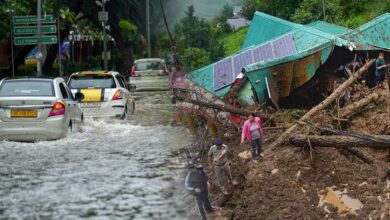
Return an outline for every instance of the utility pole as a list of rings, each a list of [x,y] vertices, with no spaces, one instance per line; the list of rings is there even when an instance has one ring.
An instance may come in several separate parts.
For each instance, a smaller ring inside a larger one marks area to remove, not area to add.
[[[148,0],[146,0],[146,23],[147,33],[148,49],[148,56],[150,59],[151,55],[151,47],[150,30],[150,1]]]
[[[41,43],[41,11],[42,7],[41,0],[37,0],[37,35],[38,33],[37,39],[38,53],[36,59],[37,57],[37,75],[40,76],[42,75],[42,65],[43,57]]]
[[[323,14],[323,21],[326,21],[326,17],[325,8],[325,4],[324,0],[322,0]]]
[[[14,50],[13,45],[14,47],[13,43],[14,41],[13,37],[14,39],[13,32],[13,17],[14,11],[15,10],[11,9],[9,14],[10,20],[11,39],[11,61],[12,73],[13,77],[15,77],[15,73],[14,58]]]
[[[60,16],[57,16],[57,22],[58,38],[58,50],[59,70],[59,74],[61,78],[63,75],[63,67],[62,67],[63,58],[61,54],[61,46],[60,25]]]
[[[108,63],[107,50],[106,33],[106,20],[104,20],[102,21],[103,29],[103,44],[104,56],[103,54],[104,60],[104,70],[107,71],[108,69]],[[105,13],[106,13],[105,8],[105,0],[103,0],[102,12]]]
[[[96,3],[98,6],[102,7],[102,11],[98,12],[98,20],[102,22],[103,30],[103,52],[104,66],[104,70],[107,71],[108,69],[108,60],[107,51],[106,32],[106,23],[108,20],[108,14],[105,10],[105,4],[110,0],[97,0]]]

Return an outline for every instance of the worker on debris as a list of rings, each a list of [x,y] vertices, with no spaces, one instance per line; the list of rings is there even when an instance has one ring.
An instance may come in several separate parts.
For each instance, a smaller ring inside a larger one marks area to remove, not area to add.
[[[375,63],[375,85],[381,85],[379,86],[383,88],[383,83],[385,79],[386,71],[385,73],[386,69],[387,68],[389,67],[388,63],[386,66],[384,58],[384,53],[382,52],[380,52],[378,57]]]
[[[228,148],[223,142],[221,138],[217,138],[214,143],[216,144],[212,146],[211,147],[208,154],[209,156],[209,164],[213,163],[214,169],[216,175],[217,181],[218,186],[220,187],[223,194],[227,195],[229,194],[226,188],[227,183],[233,183],[233,180],[230,167],[230,162],[228,161],[227,154]]]
[[[190,160],[188,165],[190,170],[188,172],[185,179],[185,187],[195,198],[202,220],[207,220],[206,212],[209,213],[213,212],[213,209],[209,200],[208,195],[208,177],[203,168],[196,159]]]
[[[259,156],[261,152],[263,132],[261,125],[261,120],[258,116],[257,118],[253,112],[245,122],[243,126],[241,138],[241,143],[239,144],[243,145],[245,140],[245,139],[251,144],[252,160],[253,162],[257,163],[257,156]]]

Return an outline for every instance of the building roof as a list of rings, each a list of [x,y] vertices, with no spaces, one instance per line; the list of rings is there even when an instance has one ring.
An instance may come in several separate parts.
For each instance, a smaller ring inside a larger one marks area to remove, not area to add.
[[[302,70],[304,72],[296,74],[303,74],[309,76],[304,80],[309,80],[315,73],[318,67],[328,59],[335,46],[344,47],[353,50],[353,49],[382,48],[390,49],[390,14],[388,13],[379,17],[356,29],[351,31],[347,28],[321,21],[314,22],[308,25],[303,25],[284,20],[261,12],[256,12],[250,26],[244,42],[242,46],[242,50],[217,63],[211,64],[205,67],[187,74],[187,78],[217,96],[224,97],[231,87],[228,84],[224,87],[215,88],[214,77],[214,65],[232,57],[245,53],[249,50],[269,44],[284,36],[291,35],[296,51],[289,53],[284,56],[280,56],[243,66],[248,73],[264,69],[265,70],[291,61],[295,61],[310,56],[315,56],[316,64],[308,63],[306,68]],[[297,83],[298,87],[302,82]]]
[[[315,52],[326,48],[333,47],[334,44],[341,46],[348,46],[348,41],[340,38],[335,35],[323,32],[315,28],[303,25],[297,24],[278,18],[260,12],[256,12],[242,47],[242,50],[228,57],[234,57],[249,50],[269,44],[283,37],[288,36],[292,37],[294,46],[296,50],[293,54],[263,61],[242,67],[246,69],[247,73],[253,71],[259,68],[265,68],[307,56]],[[222,97],[229,91],[230,85],[216,90],[213,85],[214,79],[214,63],[203,68],[187,74],[187,78],[204,88],[216,96]],[[326,62],[327,56],[322,59]]]
[[[307,24],[307,25],[314,28],[327,33],[337,35],[345,34],[351,31],[350,29],[337,25],[323,21],[319,21],[321,20]]]
[[[389,50],[390,50],[390,13],[386,13],[376,18],[349,32],[342,36],[343,38],[354,42],[357,46],[356,50],[366,50],[379,49],[383,48]]]

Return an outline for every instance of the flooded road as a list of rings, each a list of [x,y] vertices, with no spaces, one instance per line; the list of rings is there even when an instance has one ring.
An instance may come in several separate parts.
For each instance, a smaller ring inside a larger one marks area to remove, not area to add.
[[[146,103],[138,102],[136,116],[128,121],[120,121],[86,120],[82,133],[74,133],[64,139],[56,141],[32,143],[0,142],[0,219],[156,219],[185,219],[186,213],[183,204],[182,170],[177,170],[180,165],[171,153],[191,141],[188,132],[183,128],[170,125],[174,116],[173,106],[166,104]]]

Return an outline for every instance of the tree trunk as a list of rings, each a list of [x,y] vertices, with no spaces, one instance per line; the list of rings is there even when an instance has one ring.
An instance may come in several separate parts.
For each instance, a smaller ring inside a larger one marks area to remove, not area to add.
[[[354,115],[357,111],[363,108],[369,104],[377,100],[380,96],[378,93],[373,93],[371,94],[365,98],[362,99],[357,102],[351,104],[347,106],[342,109],[341,110],[339,117],[343,119],[347,119]]]
[[[390,148],[390,135],[371,135],[374,139],[364,139],[348,136],[341,136],[335,135],[329,136],[307,135],[295,135],[289,139],[289,143],[293,145],[293,146],[297,146],[302,147],[310,145],[314,147],[333,147],[337,148],[358,147],[384,148]],[[384,141],[379,143],[379,140]],[[377,139],[378,141],[373,140]]]
[[[131,44],[129,43],[124,43],[122,39],[118,39],[117,42],[117,46],[119,50],[121,58],[121,62],[122,61],[118,67],[117,65],[117,71],[126,76],[129,76],[128,73],[131,69],[131,65],[133,62],[133,48]]]
[[[176,98],[181,101],[191,103],[195,105],[197,105],[201,107],[205,107],[218,110],[227,112],[243,116],[248,116],[252,113],[253,113],[257,114],[260,118],[260,116],[259,112],[253,112],[242,109],[239,109],[229,105],[222,105],[213,103],[205,102],[188,98],[183,97],[181,96],[177,96]],[[262,118],[270,118],[262,114],[261,117]]]
[[[310,119],[320,111],[324,109],[336,100],[336,98],[340,96],[345,90],[355,82],[355,80],[368,70],[368,69],[375,61],[376,60],[371,60],[368,62],[342,84],[329,96],[319,104],[313,108],[302,117],[298,120],[301,121],[306,121]],[[299,127],[299,123],[296,123],[279,136],[279,138],[275,140],[273,144],[271,145],[270,149],[273,149],[279,146],[285,142],[293,133]]]

